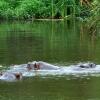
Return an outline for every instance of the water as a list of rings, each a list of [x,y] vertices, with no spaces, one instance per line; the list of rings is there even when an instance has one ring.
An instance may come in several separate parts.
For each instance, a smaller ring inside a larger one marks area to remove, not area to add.
[[[88,34],[85,29],[83,25],[79,22],[67,21],[53,21],[55,22],[47,21],[40,21],[36,22],[1,22],[0,27],[0,64],[4,66],[0,68],[1,70],[4,69],[8,68],[10,65],[15,64],[24,64],[30,61],[34,61],[35,60],[39,61],[40,60],[61,66],[65,66],[75,64],[78,62],[84,62],[91,61],[100,64],[100,38],[99,34]],[[92,76],[84,76],[80,77],[80,76],[73,77],[72,75],[68,76],[45,76],[37,75],[37,76],[25,78],[21,81],[13,82],[8,82],[0,81],[0,100],[100,100],[100,94],[99,96],[100,90],[100,75]]]
[[[69,80],[68,79],[64,77],[56,79],[57,78],[46,78],[34,77],[36,78],[26,79],[25,80],[18,82],[12,83],[8,83],[0,82],[0,100],[32,100],[64,100],[99,100],[100,98],[100,88],[99,86],[100,82],[100,78],[93,78],[89,77],[86,79],[87,78],[80,79],[82,78],[78,78]]]

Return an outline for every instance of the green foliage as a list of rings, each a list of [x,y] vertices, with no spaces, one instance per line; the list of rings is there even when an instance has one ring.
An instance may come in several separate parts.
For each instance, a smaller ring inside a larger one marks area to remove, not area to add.
[[[7,2],[5,1],[7,0],[1,0],[0,3],[0,18],[3,19],[12,19],[14,16],[14,10],[12,6],[9,6],[11,5]]]
[[[5,17],[7,9],[9,8],[9,4],[8,3],[4,1],[0,1],[0,16],[1,18]]]
[[[41,2],[37,0],[32,0],[34,1],[30,0],[24,0],[20,2],[19,6],[17,6],[15,10],[16,14],[17,17],[21,17],[26,18],[35,17],[37,12],[38,13],[39,13],[39,9],[42,5],[42,2]]]
[[[91,15],[90,17],[86,18],[87,23],[88,27],[88,28],[90,31],[90,33],[94,33],[99,29],[96,29],[100,27],[100,1],[99,0],[95,0],[92,2],[92,6],[90,11]]]
[[[0,18],[7,19],[23,19],[40,18],[63,18],[68,15],[73,15],[77,17],[80,17],[84,19],[95,16],[98,16],[98,14],[100,11],[100,5],[99,0],[93,0],[92,3],[90,1],[91,6],[85,5],[80,5],[80,0],[0,0]]]

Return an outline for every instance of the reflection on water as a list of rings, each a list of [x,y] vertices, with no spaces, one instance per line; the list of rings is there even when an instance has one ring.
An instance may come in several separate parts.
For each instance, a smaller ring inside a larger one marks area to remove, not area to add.
[[[99,46],[100,44],[99,37],[93,36],[88,35],[84,29],[83,25],[82,24],[78,22],[73,24],[72,22],[62,21],[52,22],[48,21],[50,22],[32,22],[34,23],[29,22],[25,22],[1,23],[0,26],[0,64],[4,64],[8,65],[13,64],[18,64],[25,63],[29,61],[37,60],[41,60],[43,61],[56,63],[61,62],[61,63],[68,62],[68,63],[73,62],[73,63],[77,61],[77,62],[84,61],[91,61],[100,63],[99,59],[100,57],[100,53]]]
[[[99,35],[95,36],[94,34],[88,34],[85,29],[83,25],[79,22],[67,21],[59,21],[49,22],[51,21],[44,22],[39,21],[39,22],[4,22],[0,24],[0,64],[8,66],[12,64],[19,64],[26,63],[29,61],[40,60],[45,61],[51,63],[56,63],[60,65],[65,65],[69,63],[74,63],[82,61],[92,61],[100,64],[100,42]],[[100,88],[99,86],[100,82],[100,78],[98,77],[88,77],[82,78],[78,77],[74,79],[68,78],[68,76],[56,78],[55,77],[47,78],[42,78],[38,76],[36,76],[29,79],[26,78],[21,81],[9,83],[0,81],[0,100],[100,100]]]

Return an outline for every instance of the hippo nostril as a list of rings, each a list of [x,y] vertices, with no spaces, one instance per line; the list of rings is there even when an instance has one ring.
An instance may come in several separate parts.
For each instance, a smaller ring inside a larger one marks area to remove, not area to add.
[[[40,65],[35,63],[34,66],[35,71],[36,70],[40,69]]]
[[[37,64],[35,62],[34,67],[34,69],[37,70]]]
[[[37,64],[35,62],[34,67],[35,68],[37,68]]]

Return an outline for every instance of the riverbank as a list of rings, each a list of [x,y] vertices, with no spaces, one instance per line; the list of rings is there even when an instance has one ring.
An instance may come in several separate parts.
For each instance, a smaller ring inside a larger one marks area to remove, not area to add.
[[[58,0],[53,1],[49,0],[45,1],[46,0],[12,0],[14,1],[8,0],[4,0],[0,1],[0,19],[9,20],[13,20],[17,19],[18,20],[28,20],[33,19],[31,20],[36,19],[55,19],[66,18],[66,16],[74,15],[72,16],[83,18],[83,19],[87,18],[91,16],[93,16],[93,11],[94,9],[96,13],[99,9],[99,2],[98,0],[94,0],[90,2],[87,2],[90,4],[86,4],[83,0],[83,2],[84,3],[80,4],[80,1],[68,0],[63,0],[63,3],[61,0],[57,1]]]

